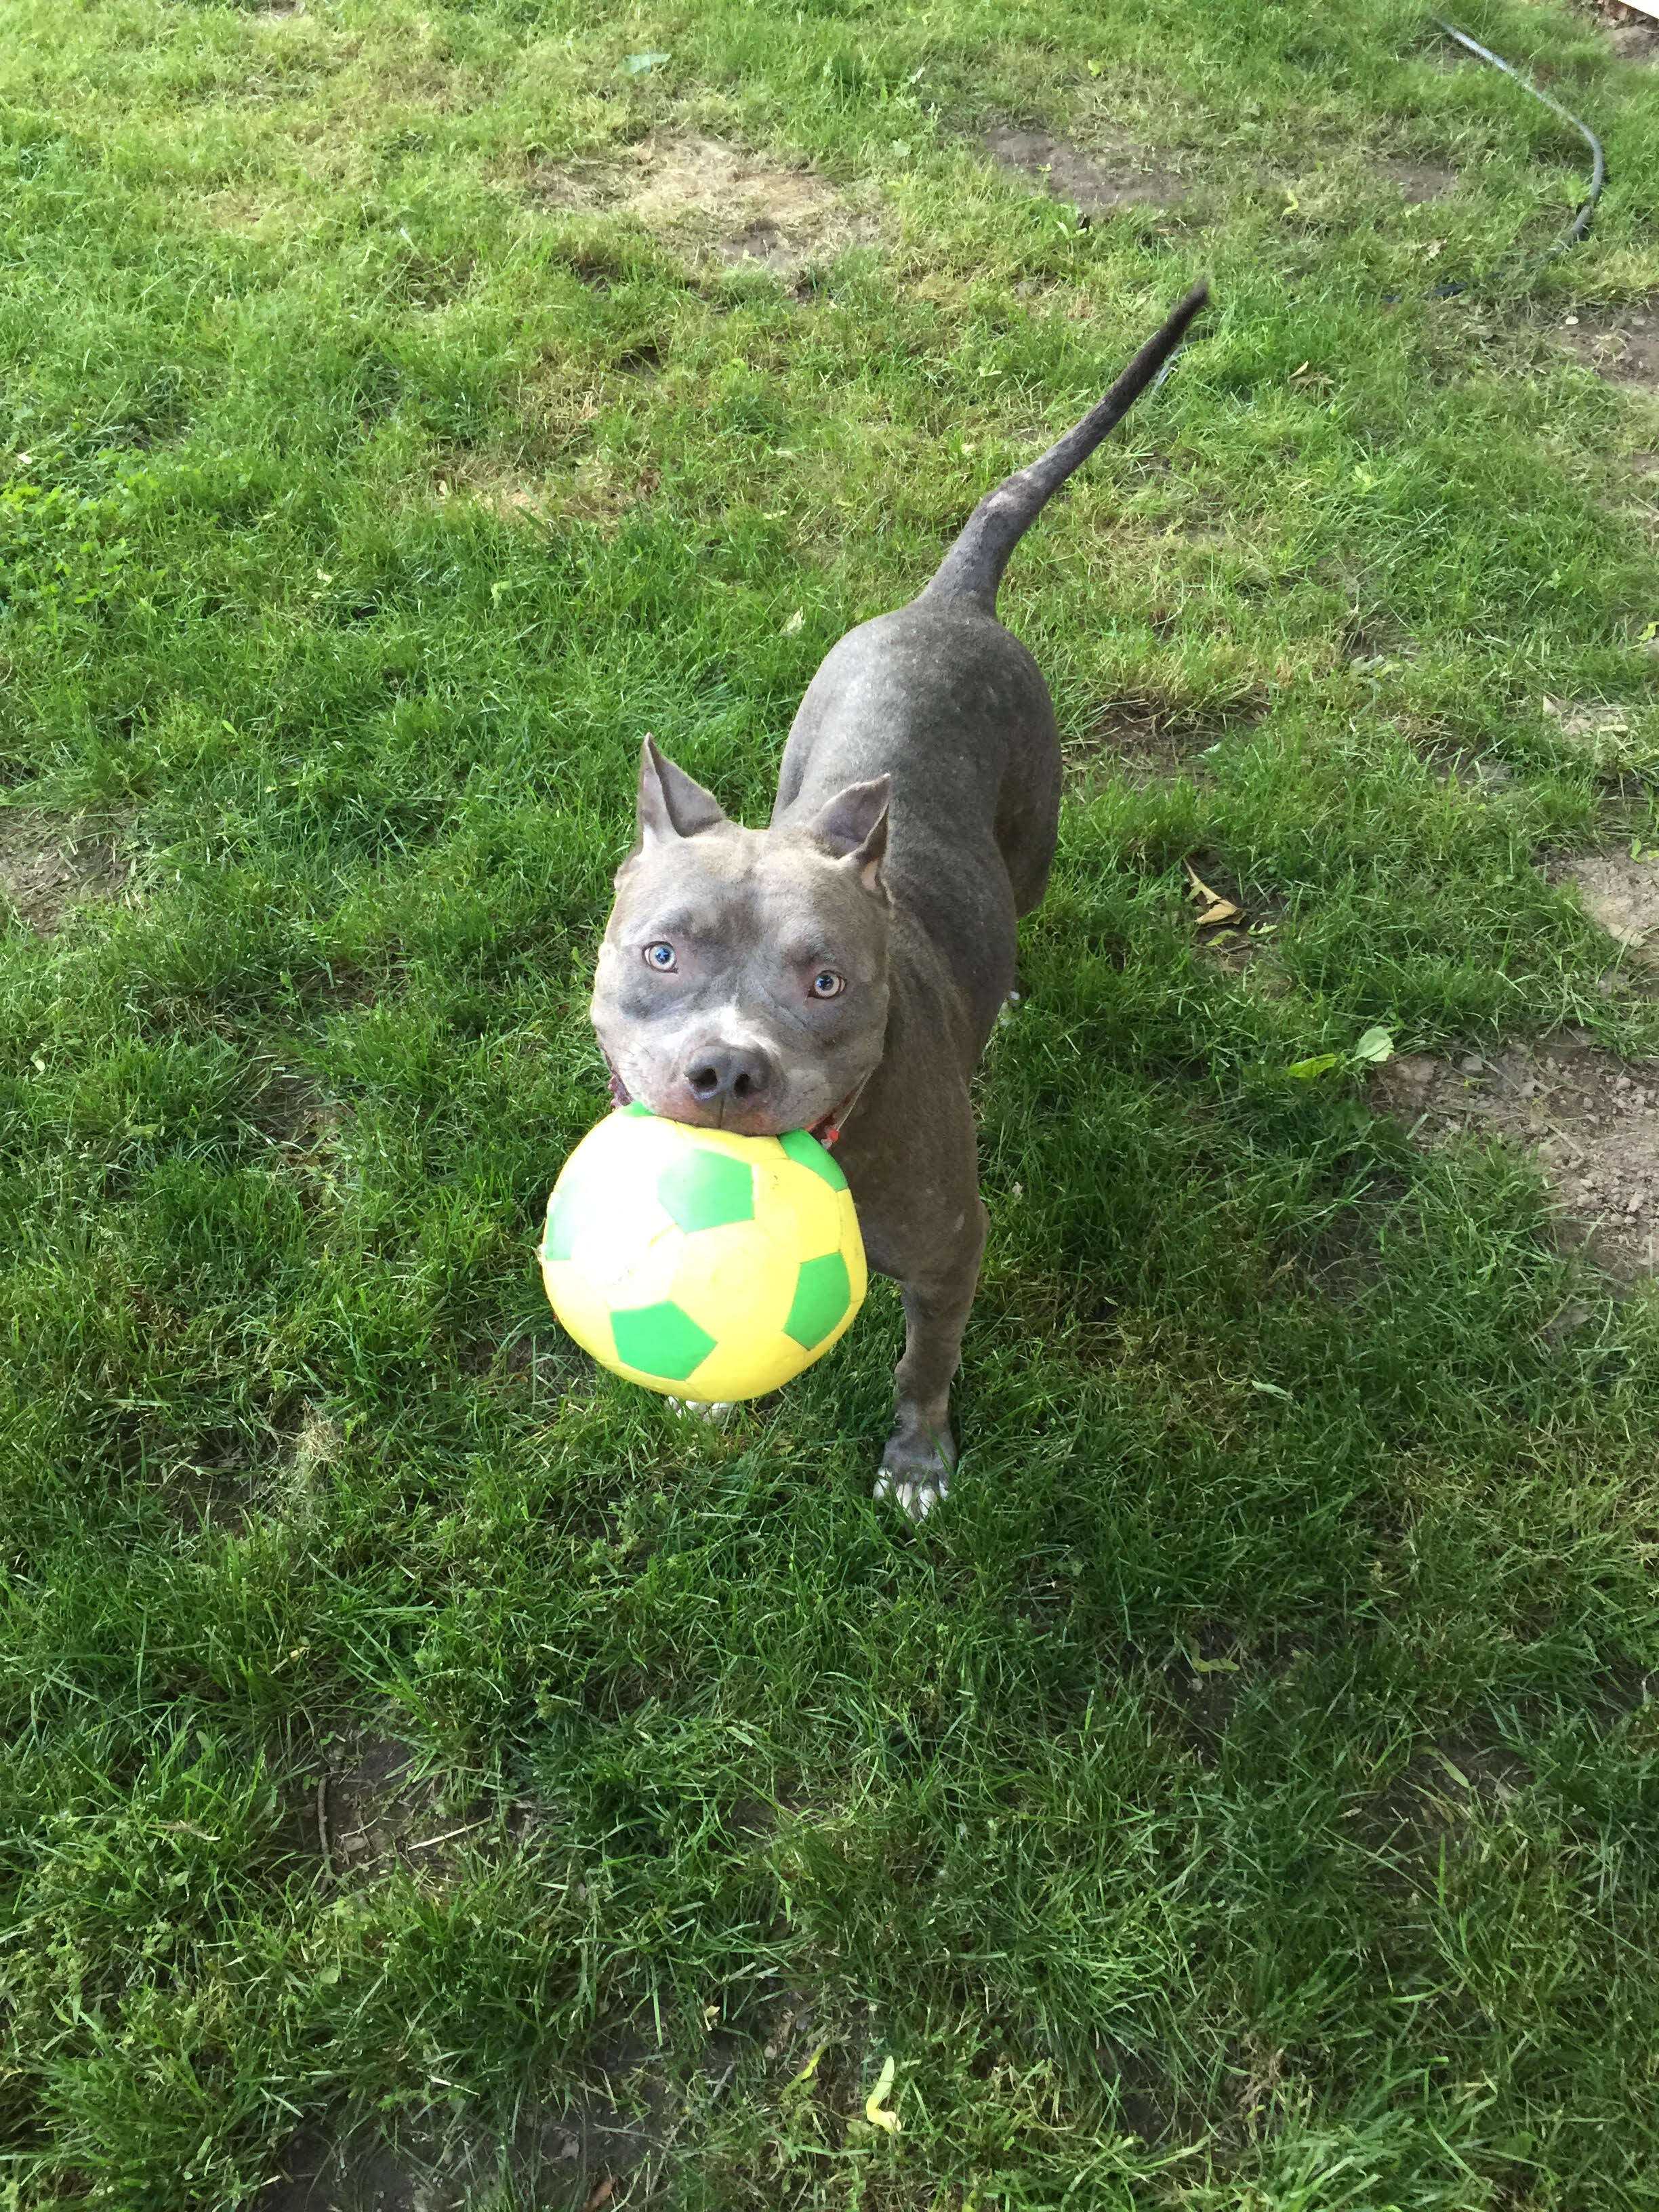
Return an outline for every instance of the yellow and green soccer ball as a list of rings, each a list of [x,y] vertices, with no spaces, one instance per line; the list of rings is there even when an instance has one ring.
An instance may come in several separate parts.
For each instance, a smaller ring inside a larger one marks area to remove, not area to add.
[[[637,1102],[597,1125],[570,1155],[550,1197],[540,1256],[547,1292],[556,1316],[574,1339],[609,1370],[649,1389],[699,1402],[753,1398],[779,1388],[828,1351],[849,1326],[866,1292],[866,1268],[855,1208],[841,1168],[808,1132],[757,1139],[660,1119]]]

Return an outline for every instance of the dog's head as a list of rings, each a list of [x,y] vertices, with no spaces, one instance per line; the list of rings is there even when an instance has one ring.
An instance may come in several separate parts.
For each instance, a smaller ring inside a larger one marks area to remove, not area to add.
[[[752,831],[730,821],[714,798],[646,740],[641,763],[636,842],[616,875],[616,897],[598,963],[591,1018],[613,1074],[628,1096],[677,1121],[759,1136],[823,1127],[866,1080],[882,1056],[887,1016],[890,908],[880,877],[887,836],[888,779],[847,787],[804,824]]]

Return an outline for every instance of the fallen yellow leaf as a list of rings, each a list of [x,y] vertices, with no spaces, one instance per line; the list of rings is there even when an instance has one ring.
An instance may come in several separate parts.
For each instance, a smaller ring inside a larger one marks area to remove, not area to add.
[[[900,2123],[896,2113],[884,2108],[885,2100],[892,2088],[896,2075],[896,2062],[890,2055],[884,2061],[879,2076],[866,2103],[865,2116],[868,2122],[893,2134],[900,2132]]]
[[[1195,899],[1206,905],[1216,903],[1219,896],[1204,882],[1190,862],[1183,863],[1189,878],[1192,895]]]

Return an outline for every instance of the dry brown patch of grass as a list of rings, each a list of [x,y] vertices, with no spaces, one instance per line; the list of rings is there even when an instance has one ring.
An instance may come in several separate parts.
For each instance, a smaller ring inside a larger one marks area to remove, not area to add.
[[[21,919],[42,937],[57,933],[72,908],[90,902],[112,900],[118,895],[130,873],[128,864],[118,858],[108,834],[92,830],[79,817],[68,822],[36,810],[20,810],[0,817],[0,888]]]
[[[1630,308],[1605,315],[1579,313],[1565,319],[1555,334],[1566,349],[1606,379],[1649,392],[1659,392],[1659,293]]]
[[[701,259],[792,275],[811,261],[826,259],[851,245],[873,243],[879,233],[873,214],[854,209],[826,179],[807,166],[785,167],[702,134],[656,133],[606,161],[538,166],[530,180],[533,197],[544,206],[571,210],[625,212],[653,234]]]
[[[1074,208],[1085,222],[1136,207],[1167,208],[1177,205],[1188,197],[1189,188],[1175,171],[1157,165],[1143,150],[1121,139],[1098,151],[1089,151],[1064,138],[999,123],[984,133],[984,149],[1005,172],[1036,180],[1053,198]]]
[[[1423,204],[1437,199],[1454,191],[1458,182],[1458,172],[1447,162],[1421,161],[1403,158],[1385,161],[1377,165],[1377,173],[1387,182],[1395,185],[1409,205]]]
[[[542,523],[564,518],[614,530],[629,512],[653,495],[660,483],[660,471],[653,465],[600,448],[584,456],[572,467],[540,473],[471,456],[444,467],[432,483],[433,495],[440,501],[471,501],[507,523]]]

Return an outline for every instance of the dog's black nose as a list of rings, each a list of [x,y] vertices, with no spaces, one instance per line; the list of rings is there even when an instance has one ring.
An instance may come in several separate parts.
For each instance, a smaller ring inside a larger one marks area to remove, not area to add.
[[[729,1104],[743,1108],[757,1103],[771,1085],[772,1069],[764,1054],[754,1048],[719,1047],[703,1048],[693,1055],[686,1066],[684,1079],[689,1091],[698,1104],[706,1107]]]

